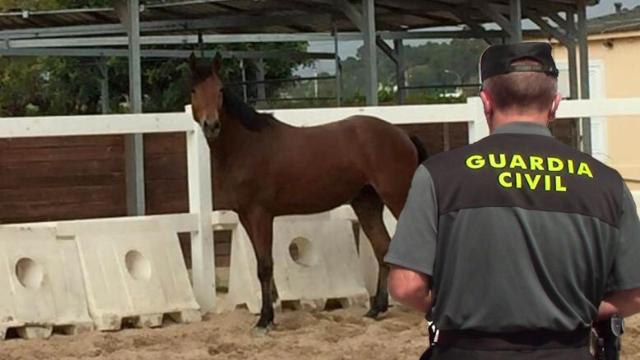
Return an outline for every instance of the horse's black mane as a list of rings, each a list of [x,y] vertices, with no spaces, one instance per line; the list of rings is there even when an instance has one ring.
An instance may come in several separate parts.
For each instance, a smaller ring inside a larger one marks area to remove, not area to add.
[[[247,129],[251,131],[259,131],[271,125],[274,119],[272,115],[266,114],[258,113],[253,107],[246,103],[231,90],[225,87],[222,92],[223,94],[223,109],[236,119]],[[196,67],[196,71],[192,73],[192,86],[195,86],[204,81],[212,75],[212,70],[210,65],[200,64]]]
[[[205,64],[200,62],[196,66],[195,71],[192,67],[191,72],[192,86],[194,87],[204,81],[212,75],[212,69],[210,64]]]
[[[229,89],[224,88],[223,91],[223,106],[224,110],[229,112],[230,115],[239,120],[244,127],[252,131],[259,131],[270,126],[274,118],[269,114],[258,113],[253,107],[246,103]]]

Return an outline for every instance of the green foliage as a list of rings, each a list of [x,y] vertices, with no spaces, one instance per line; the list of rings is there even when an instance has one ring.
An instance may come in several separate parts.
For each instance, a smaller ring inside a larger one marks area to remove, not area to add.
[[[16,58],[0,57],[0,116],[83,114],[100,113],[100,74],[95,60],[74,58]],[[473,83],[478,81],[477,68],[478,57],[487,45],[479,40],[454,40],[450,42],[431,42],[418,46],[406,46],[405,51],[408,84],[412,86],[455,84],[459,82]],[[181,111],[189,101],[189,70],[184,59],[143,59],[142,68],[143,92],[143,110],[148,112]],[[314,100],[271,101],[257,104],[261,107],[293,107],[336,106],[336,82],[330,80],[302,81],[291,83],[270,83],[266,85],[267,98],[319,98]],[[362,59],[364,49],[360,48],[356,56],[342,60],[342,104],[356,106],[366,104],[363,94],[364,74]],[[107,58],[109,72],[110,108],[114,111],[127,111],[128,93],[128,64],[126,58]],[[112,0],[0,0],[0,11],[28,9],[33,10],[47,10],[63,8],[96,7],[112,6]],[[379,101],[384,104],[394,103],[396,95],[395,64],[384,53],[378,52],[378,70],[380,86]],[[308,43],[250,43],[219,46],[206,45],[203,50],[256,51],[274,51],[281,50],[306,51]],[[310,63],[293,59],[265,60],[266,80],[292,78],[296,69]],[[406,103],[424,103],[461,101],[457,98],[443,97],[443,90],[410,90],[407,96]],[[241,88],[231,84],[240,82],[241,76],[239,59],[225,59],[223,63],[223,77],[232,89],[241,94]],[[248,60],[245,64],[249,81],[255,78],[256,67]],[[257,94],[256,86],[250,84],[247,88],[249,98],[255,98]],[[172,47],[157,47],[165,50]],[[318,76],[330,76],[325,73]]]
[[[405,46],[406,80],[410,86],[440,85],[449,85],[461,83],[478,83],[478,61],[481,54],[487,46],[482,40],[467,40],[455,39],[449,42],[428,42],[420,46]],[[358,49],[356,57],[350,57],[342,61],[343,75],[343,93],[346,98],[358,99],[361,95],[365,75],[362,59],[363,49],[362,47]],[[384,53],[378,50],[378,66],[379,82],[383,89],[393,88],[397,84],[395,65]],[[443,102],[450,101],[440,95],[441,91],[423,91],[419,94],[412,95],[414,98],[421,99],[425,102],[439,99]],[[379,94],[379,102],[385,102],[389,100],[388,89]]]
[[[95,112],[96,107],[99,97],[99,90],[96,79],[97,75],[93,69],[77,60],[46,58],[39,59],[29,58],[6,58],[0,58],[0,116],[14,116],[44,114],[57,115],[87,113]]]
[[[99,113],[101,108],[100,99],[101,76],[95,59],[79,58],[48,58],[0,57],[0,116],[83,114]],[[190,91],[189,69],[184,59],[150,59],[144,58],[142,64],[143,100],[144,112],[181,111],[189,101]],[[112,7],[113,0],[0,0],[0,11],[41,10],[50,10],[66,8]],[[109,73],[110,108],[114,111],[127,111],[128,93],[129,93],[128,64],[126,58],[109,58],[107,62]],[[300,43],[264,43],[230,44],[223,47],[206,45],[203,50],[233,50],[237,51],[258,50],[285,50],[306,51],[307,43]],[[295,69],[306,62],[293,59],[265,60],[266,79],[291,78]],[[239,59],[224,59],[222,75],[225,80],[231,82],[239,82],[241,77]],[[250,80],[255,73],[255,67],[249,61],[246,65]],[[273,95],[279,90],[279,86],[268,86],[267,96]],[[250,91],[255,92],[255,87],[250,87]],[[156,47],[164,49],[171,49],[171,47]]]

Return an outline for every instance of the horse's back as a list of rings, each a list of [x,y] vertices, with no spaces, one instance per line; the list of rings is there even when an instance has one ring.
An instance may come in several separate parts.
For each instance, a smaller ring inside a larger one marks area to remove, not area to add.
[[[377,117],[360,115],[356,115],[343,120],[343,126],[351,128],[355,135],[359,145],[374,151],[385,153],[392,155],[399,161],[405,158],[412,164],[417,164],[417,159],[415,146],[406,132],[399,127]]]

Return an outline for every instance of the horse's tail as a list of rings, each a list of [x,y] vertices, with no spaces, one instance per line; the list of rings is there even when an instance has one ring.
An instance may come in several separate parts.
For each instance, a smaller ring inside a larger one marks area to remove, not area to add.
[[[418,164],[420,164],[426,160],[427,160],[429,156],[425,146],[424,145],[424,144],[418,137],[414,135],[410,135],[410,138],[415,147],[417,151],[418,157]]]

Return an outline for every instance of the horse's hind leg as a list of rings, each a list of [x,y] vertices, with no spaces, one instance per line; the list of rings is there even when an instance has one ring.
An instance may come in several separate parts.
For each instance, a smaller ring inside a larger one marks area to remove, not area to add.
[[[379,314],[387,311],[388,307],[388,299],[387,280],[389,271],[389,267],[385,264],[383,259],[387,252],[390,241],[390,237],[383,221],[383,212],[384,206],[378,194],[370,187],[366,187],[360,193],[352,202],[351,204],[359,220],[361,226],[364,232],[370,240],[379,264],[379,269],[378,284],[376,294],[371,300],[371,307],[366,316],[372,318],[376,318]]]
[[[257,260],[258,270],[258,277],[261,285],[262,305],[260,317],[256,327],[257,332],[265,333],[273,325],[274,315],[272,291],[274,287],[273,280],[273,266],[272,249],[273,227],[273,216],[259,209],[254,209],[249,211],[243,211],[239,212],[241,222],[248,234],[253,245]]]

